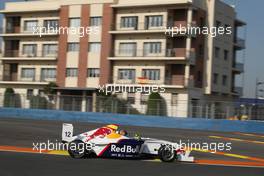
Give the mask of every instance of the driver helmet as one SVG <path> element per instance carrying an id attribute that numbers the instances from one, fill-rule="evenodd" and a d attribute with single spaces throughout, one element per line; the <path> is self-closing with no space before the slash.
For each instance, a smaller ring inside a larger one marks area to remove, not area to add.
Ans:
<path id="1" fill-rule="evenodd" d="M 118 125 L 114 124 L 109 124 L 111 125 L 107 125 L 106 127 L 114 131 L 117 131 L 119 127 Z"/>
<path id="2" fill-rule="evenodd" d="M 123 136 L 128 136 L 128 132 L 125 130 L 120 130 L 118 133 Z"/>

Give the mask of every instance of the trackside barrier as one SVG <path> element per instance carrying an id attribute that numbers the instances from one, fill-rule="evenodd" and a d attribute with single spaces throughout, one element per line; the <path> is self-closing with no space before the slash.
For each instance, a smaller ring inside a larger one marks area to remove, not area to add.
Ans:
<path id="1" fill-rule="evenodd" d="M 11 108 L 0 108 L 0 118 L 16 118 L 27 119 L 46 120 L 69 121 L 87 122 L 96 123 L 103 123 L 105 124 L 114 123 L 122 125 L 143 126 L 148 127 L 155 127 L 172 128 L 187 129 L 204 130 L 213 131 L 234 132 L 251 133 L 255 133 L 264 134 L 264 121 L 240 121 L 218 120 L 209 119 L 187 118 L 182 118 L 160 117 L 154 116 L 132 115 L 113 114 L 107 113 L 93 113 L 89 112 L 85 113 L 81 112 L 70 112 L 50 110 L 23 109 Z"/>

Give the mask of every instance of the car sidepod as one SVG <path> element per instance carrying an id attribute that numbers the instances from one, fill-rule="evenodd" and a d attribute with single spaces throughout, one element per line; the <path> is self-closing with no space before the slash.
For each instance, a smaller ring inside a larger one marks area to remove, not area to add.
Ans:
<path id="1" fill-rule="evenodd" d="M 145 142 L 141 140 L 130 139 L 123 139 L 115 143 L 109 143 L 102 151 L 99 155 L 99 157 L 114 158 L 139 158 L 140 156 L 141 145 Z"/>

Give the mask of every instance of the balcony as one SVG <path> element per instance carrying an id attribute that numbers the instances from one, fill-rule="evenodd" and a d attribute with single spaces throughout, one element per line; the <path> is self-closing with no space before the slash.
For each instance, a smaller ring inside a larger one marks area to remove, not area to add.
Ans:
<path id="1" fill-rule="evenodd" d="M 164 22 L 158 26 L 152 27 L 147 25 L 149 24 L 145 23 L 138 23 L 131 25 L 129 26 L 131 27 L 122 27 L 121 23 L 116 23 L 116 24 L 112 26 L 112 31 L 111 29 L 110 33 L 115 34 L 123 34 L 134 33 L 132 34 L 141 33 L 165 33 L 165 30 L 167 26 L 167 22 Z"/>
<path id="2" fill-rule="evenodd" d="M 234 87 L 232 91 L 233 93 L 234 94 L 240 97 L 244 96 L 243 95 L 243 87 Z"/>
<path id="3" fill-rule="evenodd" d="M 9 50 L 11 51 L 8 50 L 4 51 L 3 56 L 4 57 L 8 57 L 6 58 L 11 57 L 13 58 L 14 57 L 19 57 L 19 51 L 17 50 Z"/>
<path id="4" fill-rule="evenodd" d="M 42 84 L 40 85 L 45 85 L 49 83 L 50 82 L 56 82 L 56 77 L 52 77 L 48 78 L 49 77 L 43 77 L 42 75 L 38 75 L 31 77 L 24 78 L 22 77 L 17 76 L 15 79 L 14 76 L 6 75 L 4 75 L 3 78 L 0 79 L 0 83 L 3 84 L 22 84 L 35 85 Z"/>
<path id="5" fill-rule="evenodd" d="M 139 60 L 149 60 L 153 61 L 158 60 L 169 60 L 184 61 L 188 61 L 186 54 L 186 48 L 174 48 L 172 49 L 160 50 L 160 52 L 156 53 L 151 53 L 150 51 L 142 50 L 116 50 L 114 51 L 114 55 L 115 56 L 107 58 L 110 60 L 130 60 L 128 61 L 134 60 L 138 61 Z M 190 54 L 189 59 L 191 64 L 195 64 L 195 61 L 196 57 L 194 49 L 193 48 L 190 52 Z"/>
<path id="6" fill-rule="evenodd" d="M 233 67 L 233 71 L 239 74 L 244 72 L 244 64 L 242 63 L 235 63 Z"/>
<path id="7" fill-rule="evenodd" d="M 242 50 L 246 48 L 246 44 L 245 40 L 240 38 L 236 38 L 235 43 L 234 44 L 236 49 L 238 50 Z"/>
<path id="8" fill-rule="evenodd" d="M 133 25 L 130 26 L 132 27 L 121 27 L 123 26 L 119 23 L 114 24 L 116 25 L 112 25 L 112 29 L 110 32 L 110 33 L 115 34 L 128 34 L 147 33 L 163 33 L 168 34 L 169 31 L 168 30 L 173 28 L 179 32 L 177 35 L 179 35 L 179 36 L 183 34 L 180 34 L 181 28 L 185 27 L 185 29 L 188 25 L 186 20 L 184 21 L 172 21 L 164 22 L 158 26 L 150 26 L 146 23 L 137 23 Z M 194 22 L 190 25 L 192 26 L 196 26 L 196 22 Z"/>
<path id="9" fill-rule="evenodd" d="M 15 26 L 11 28 L 6 28 L 6 32 L 7 34 L 14 33 L 20 33 L 21 29 L 21 27 L 19 26 Z"/>
<path id="10" fill-rule="evenodd" d="M 247 25 L 246 22 L 243 21 L 239 19 L 235 19 L 235 26 L 238 27 L 242 27 Z"/>
<path id="11" fill-rule="evenodd" d="M 55 50 L 57 51 L 50 51 L 50 53 L 45 53 L 41 50 L 42 51 L 31 52 L 33 53 L 24 54 L 18 50 L 5 50 L 3 54 L 3 56 L 0 60 L 13 61 L 46 61 L 50 61 L 57 60 L 57 56 L 58 56 L 57 52 L 59 51 Z"/>
<path id="12" fill-rule="evenodd" d="M 138 86 L 142 86 L 157 85 L 161 86 L 162 85 L 168 88 L 185 88 L 189 87 L 187 86 L 189 83 L 189 86 L 193 86 L 193 79 L 187 79 L 182 75 L 172 75 L 174 76 L 164 78 L 159 80 L 151 80 L 147 78 L 143 77 L 140 77 L 128 79 L 121 79 L 117 77 L 114 77 L 110 85 L 119 85 Z"/>
<path id="13" fill-rule="evenodd" d="M 6 26 L 5 33 L 20 33 L 21 29 L 21 16 L 9 16 L 11 17 L 7 17 L 5 18 L 6 22 Z M 3 30 L 1 28 L 1 33 L 3 33 L 5 31 Z"/>
<path id="14" fill-rule="evenodd" d="M 4 28 L 0 28 L 0 37 L 36 37 L 53 36 L 58 36 L 59 34 L 59 32 L 54 30 L 47 30 L 41 29 L 44 27 L 36 27 L 40 30 L 36 31 L 33 30 L 25 31 L 19 26 L 12 26 L 14 27 Z"/>

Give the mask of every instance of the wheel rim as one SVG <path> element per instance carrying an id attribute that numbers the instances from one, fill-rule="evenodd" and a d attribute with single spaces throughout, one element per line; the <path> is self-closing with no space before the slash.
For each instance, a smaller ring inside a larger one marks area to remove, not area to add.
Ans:
<path id="1" fill-rule="evenodd" d="M 168 159 L 172 159 L 174 156 L 173 152 L 171 150 L 168 149 L 164 150 L 164 151 L 163 155 L 164 153 L 164 158 Z"/>

